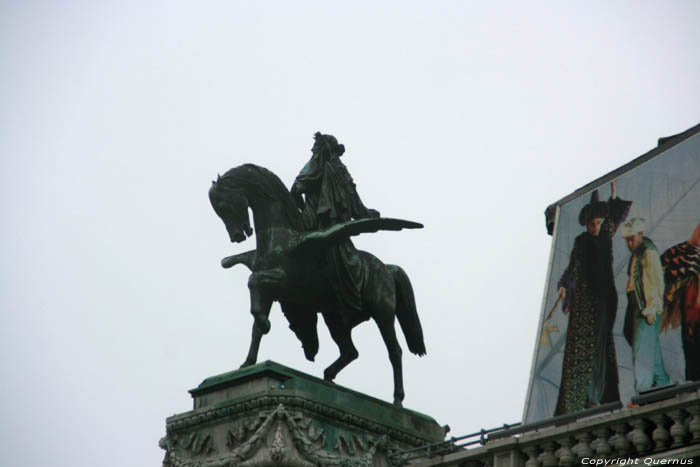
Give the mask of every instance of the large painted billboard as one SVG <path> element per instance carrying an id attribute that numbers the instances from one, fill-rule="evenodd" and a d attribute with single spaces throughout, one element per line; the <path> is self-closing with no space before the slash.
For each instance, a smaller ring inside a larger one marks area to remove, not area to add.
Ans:
<path id="1" fill-rule="evenodd" d="M 552 251 L 524 417 L 525 424 L 614 402 L 630 405 L 632 397 L 653 388 L 700 379 L 700 126 L 696 132 L 666 149 L 662 146 L 650 157 L 643 157 L 628 169 L 613 172 L 596 184 L 557 205 Z"/>

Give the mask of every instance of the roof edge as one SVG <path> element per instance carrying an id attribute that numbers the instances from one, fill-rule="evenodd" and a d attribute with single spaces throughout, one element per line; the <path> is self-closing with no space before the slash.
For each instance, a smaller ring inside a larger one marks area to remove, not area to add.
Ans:
<path id="1" fill-rule="evenodd" d="M 570 194 L 547 206 L 545 213 L 547 230 L 549 235 L 552 235 L 554 220 L 554 213 L 557 206 L 561 206 L 578 197 L 594 189 L 619 177 L 625 173 L 686 140 L 700 132 L 700 122 L 698 124 L 680 133 L 673 135 L 659 138 L 657 146 L 653 149 L 612 171 L 592 181 L 576 190 Z"/>

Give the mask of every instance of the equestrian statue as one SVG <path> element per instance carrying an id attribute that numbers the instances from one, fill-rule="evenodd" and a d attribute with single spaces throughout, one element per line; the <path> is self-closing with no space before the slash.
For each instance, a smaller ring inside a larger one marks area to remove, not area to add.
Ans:
<path id="1" fill-rule="evenodd" d="M 331 382 L 343 368 L 359 356 L 350 336 L 353 327 L 372 318 L 376 322 L 388 351 L 394 378 L 394 404 L 400 406 L 404 398 L 401 351 L 393 323 L 397 317 L 411 352 L 420 356 L 426 353 L 422 330 L 409 277 L 399 266 L 385 264 L 369 253 L 355 249 L 349 237 L 363 233 L 424 227 L 420 223 L 380 217 L 379 212 L 366 208 L 360 199 L 351 176 L 340 158 L 345 148 L 331 135 L 316 133 L 311 159 L 303 168 L 290 190 L 270 170 L 251 164 L 245 164 L 230 170 L 213 182 L 208 194 L 214 211 L 223 220 L 231 242 L 240 243 L 253 234 L 248 214 L 250 207 L 256 234 L 256 249 L 224 258 L 221 263 L 225 269 L 242 263 L 252 271 L 248 281 L 252 314 L 254 318 L 250 348 L 242 367 L 256 364 L 261 337 L 270 331 L 269 313 L 273 302 L 278 302 L 292 330 L 301 342 L 306 358 L 312 362 L 318 351 L 317 316 L 321 314 L 341 355 L 324 372 L 324 379 Z"/>

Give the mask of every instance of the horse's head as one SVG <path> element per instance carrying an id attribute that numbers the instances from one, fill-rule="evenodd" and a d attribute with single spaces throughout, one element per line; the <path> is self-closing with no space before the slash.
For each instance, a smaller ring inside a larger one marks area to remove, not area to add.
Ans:
<path id="1" fill-rule="evenodd" d="M 273 227 L 289 228 L 299 232 L 304 231 L 300 213 L 290 193 L 278 177 L 266 169 L 250 164 L 245 164 L 231 169 L 213 183 L 209 191 L 209 197 L 213 208 L 218 216 L 223 220 L 232 242 L 242 242 L 253 233 L 250 224 L 248 213 L 248 208 L 252 209 L 258 234 L 263 234 Z"/>
<path id="2" fill-rule="evenodd" d="M 252 235 L 253 231 L 250 225 L 248 210 L 248 200 L 244 194 L 237 190 L 233 189 L 220 189 L 219 184 L 222 178 L 218 178 L 217 182 L 213 182 L 209 192 L 210 201 L 214 210 L 224 223 L 231 241 L 238 243 L 242 242 Z"/>

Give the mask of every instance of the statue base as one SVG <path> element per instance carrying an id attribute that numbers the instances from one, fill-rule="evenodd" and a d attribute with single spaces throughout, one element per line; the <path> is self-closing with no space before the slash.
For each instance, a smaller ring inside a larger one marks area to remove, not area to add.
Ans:
<path id="1" fill-rule="evenodd" d="M 194 410 L 169 417 L 166 421 L 166 435 L 159 443 L 166 452 L 162 467 L 261 467 L 268 466 L 313 467 L 321 465 L 387 466 L 398 452 L 443 441 L 445 432 L 432 418 L 385 402 L 269 361 L 206 379 L 196 388 L 189 391 L 194 400 Z"/>

